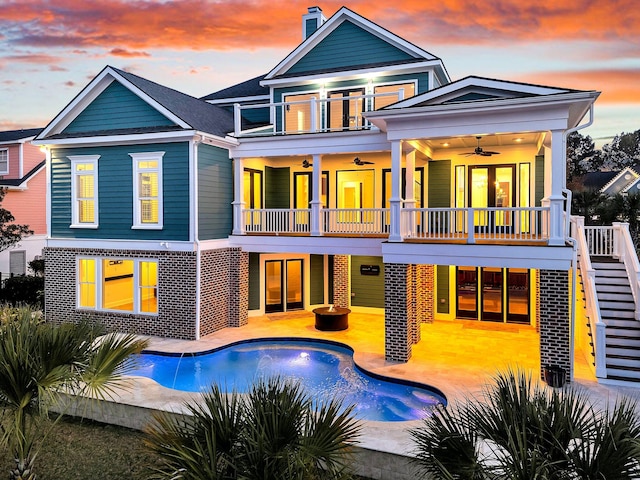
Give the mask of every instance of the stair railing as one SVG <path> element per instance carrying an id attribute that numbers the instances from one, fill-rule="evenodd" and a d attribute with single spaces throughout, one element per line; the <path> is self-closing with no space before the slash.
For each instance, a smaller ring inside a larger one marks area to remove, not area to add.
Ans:
<path id="1" fill-rule="evenodd" d="M 625 222 L 613 222 L 614 236 L 614 250 L 616 255 L 625 266 L 629 280 L 634 300 L 635 308 L 634 316 L 636 320 L 640 320 L 640 264 L 635 247 L 632 240 L 629 229 L 629 224 Z"/>
<path id="2" fill-rule="evenodd" d="M 596 377 L 602 378 L 606 378 L 606 324 L 602 321 L 595 283 L 595 271 L 592 266 L 590 259 L 590 251 L 585 233 L 584 222 L 584 217 L 571 216 L 572 231 L 572 237 L 576 239 L 579 259 L 578 264 L 581 272 L 581 276 L 585 293 L 585 299 L 587 314 L 592 335 L 595 363 Z"/>

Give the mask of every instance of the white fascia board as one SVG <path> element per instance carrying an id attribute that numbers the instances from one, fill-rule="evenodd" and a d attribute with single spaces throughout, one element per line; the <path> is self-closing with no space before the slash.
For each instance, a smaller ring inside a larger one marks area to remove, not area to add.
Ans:
<path id="1" fill-rule="evenodd" d="M 573 256 L 573 248 L 569 246 L 558 246 L 554 247 L 536 246 L 481 245 L 397 243 L 388 242 L 381 244 L 384 263 L 424 264 L 491 267 L 570 270 Z"/>
<path id="2" fill-rule="evenodd" d="M 116 251 L 119 250 L 128 251 L 132 250 L 139 251 L 164 251 L 195 252 L 197 249 L 196 242 L 164 240 L 147 240 L 143 241 L 129 240 L 81 239 L 57 238 L 49 238 L 47 241 L 47 246 L 53 248 L 93 249 L 99 249 Z"/>
<path id="3" fill-rule="evenodd" d="M 200 251 L 215 250 L 233 247 L 228 238 L 223 239 L 207 240 L 201 240 L 199 243 L 199 247 Z"/>
<path id="4" fill-rule="evenodd" d="M 320 73 L 312 75 L 304 75 L 293 77 L 279 78 L 268 80 L 264 80 L 260 83 L 266 87 L 270 87 L 274 88 L 279 87 L 296 86 L 302 84 L 327 83 L 338 81 L 352 80 L 364 78 L 377 77 L 381 77 L 389 75 L 406 74 L 423 73 L 431 68 L 442 66 L 442 62 L 438 59 L 413 63 L 381 66 L 363 69 L 362 68 L 335 72 Z"/>
<path id="5" fill-rule="evenodd" d="M 234 158 L 266 157 L 283 156 L 314 155 L 365 152 L 389 151 L 390 146 L 385 134 L 378 131 L 346 132 L 342 133 L 336 132 L 317 134 L 306 134 L 285 136 L 269 137 L 240 138 L 239 146 L 230 148 L 230 155 Z"/>
<path id="6" fill-rule="evenodd" d="M 266 236 L 237 235 L 229 237 L 230 246 L 241 247 L 243 251 L 255 253 L 288 253 L 325 254 L 336 255 L 341 254 L 348 255 L 381 256 L 382 252 L 382 243 L 387 239 L 379 238 L 370 238 L 310 237 Z"/>
<path id="7" fill-rule="evenodd" d="M 0 142 L 0 147 L 8 147 L 16 145 L 28 143 L 32 141 L 35 137 L 36 136 L 30 136 L 32 137 L 27 137 L 10 141 L 4 142 Z"/>
<path id="8" fill-rule="evenodd" d="M 189 140 L 197 134 L 193 129 L 186 131 L 161 132 L 142 134 L 118 135 L 106 136 L 84 137 L 79 137 L 64 139 L 45 139 L 33 141 L 33 145 L 59 146 L 72 146 L 76 147 L 83 146 L 100 146 L 114 144 L 156 143 L 164 143 Z"/>
<path id="9" fill-rule="evenodd" d="M 229 149 L 230 147 L 237 146 L 239 143 L 238 139 L 228 136 L 224 137 L 224 138 L 198 131 L 196 135 L 200 135 L 204 144 L 215 146 L 226 149 Z"/>
<path id="10" fill-rule="evenodd" d="M 7 186 L 2 188 L 6 188 L 9 190 L 27 190 L 29 181 L 34 178 L 38 175 L 43 171 L 46 170 L 46 164 L 45 164 L 31 175 L 27 178 L 22 181 L 18 186 Z"/>
<path id="11" fill-rule="evenodd" d="M 235 97 L 226 98 L 218 99 L 206 100 L 206 102 L 214 105 L 219 104 L 228 104 L 249 102 L 267 100 L 265 101 L 270 101 L 270 95 L 261 95 L 259 96 Z"/>
<path id="12" fill-rule="evenodd" d="M 295 64 L 347 19 L 364 29 L 403 51 L 417 58 L 424 58 L 428 60 L 434 60 L 438 58 L 426 51 L 372 22 L 344 7 L 343 7 L 331 17 L 319 28 L 295 49 L 273 69 L 266 75 L 264 80 L 269 80 L 284 73 Z"/>

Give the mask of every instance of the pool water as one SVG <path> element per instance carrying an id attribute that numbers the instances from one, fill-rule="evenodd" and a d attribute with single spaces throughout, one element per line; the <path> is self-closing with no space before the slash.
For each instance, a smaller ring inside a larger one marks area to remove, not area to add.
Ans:
<path id="1" fill-rule="evenodd" d="M 354 364 L 352 350 L 336 344 L 313 341 L 268 339 L 264 340 L 243 342 L 205 353 L 180 355 L 143 352 L 139 357 L 132 375 L 148 377 L 166 387 L 183 391 L 200 392 L 207 390 L 213 382 L 229 391 L 247 392 L 256 379 L 277 376 L 287 380 L 298 381 L 313 398 L 322 399 L 343 398 L 345 405 L 355 404 L 354 414 L 358 419 L 380 421 L 404 421 L 424 418 L 436 405 L 447 403 L 441 392 L 429 386 L 374 376 L 365 373 Z"/>

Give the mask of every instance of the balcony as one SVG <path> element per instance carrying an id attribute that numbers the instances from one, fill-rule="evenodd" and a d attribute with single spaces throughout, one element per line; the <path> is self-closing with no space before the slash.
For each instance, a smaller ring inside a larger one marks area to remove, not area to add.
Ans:
<path id="1" fill-rule="evenodd" d="M 324 91 L 317 94 L 295 95 L 304 99 L 262 104 L 234 105 L 234 137 L 304 134 L 325 132 L 369 130 L 376 128 L 364 118 L 363 113 L 370 112 L 404 99 L 404 89 L 400 88 L 392 92 L 365 94 L 358 91 L 328 95 Z M 261 123 L 260 118 L 266 119 Z"/>
<path id="2" fill-rule="evenodd" d="M 401 208 L 400 213 L 400 241 L 451 243 L 546 244 L 549 239 L 550 225 L 550 207 L 510 207 L 506 208 Z M 242 220 L 239 231 L 234 231 L 235 235 L 257 235 L 294 236 L 389 237 L 393 220 L 390 208 L 342 209 L 241 209 Z"/>

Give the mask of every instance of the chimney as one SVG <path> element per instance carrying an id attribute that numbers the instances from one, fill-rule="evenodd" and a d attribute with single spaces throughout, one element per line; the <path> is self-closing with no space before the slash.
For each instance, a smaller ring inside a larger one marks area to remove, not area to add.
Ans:
<path id="1" fill-rule="evenodd" d="M 302 20 L 303 36 L 303 40 L 305 40 L 317 30 L 326 20 L 325 16 L 323 15 L 320 7 L 315 6 L 313 7 L 308 7 L 308 13 L 302 16 Z"/>

